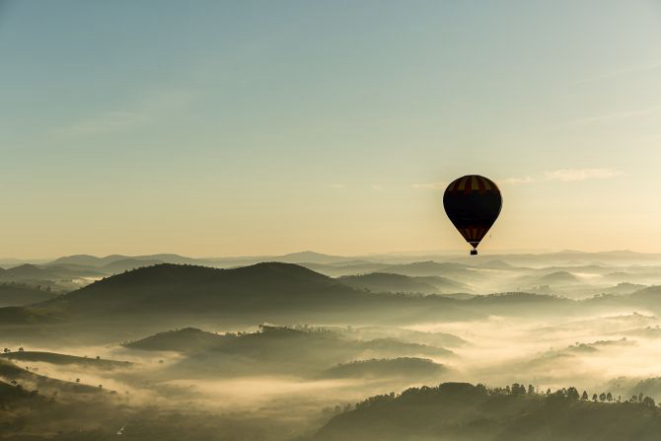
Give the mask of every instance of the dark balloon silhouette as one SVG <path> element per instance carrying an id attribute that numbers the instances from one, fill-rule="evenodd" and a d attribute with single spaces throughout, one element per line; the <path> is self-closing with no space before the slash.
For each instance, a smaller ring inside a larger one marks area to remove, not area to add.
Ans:
<path id="1" fill-rule="evenodd" d="M 468 175 L 457 179 L 450 184 L 445 191 L 443 199 L 444 208 L 451 221 L 467 242 L 472 246 L 471 255 L 477 255 L 477 247 L 499 216 L 502 206 L 502 199 L 500 191 L 494 182 L 484 177 L 477 175 Z"/>

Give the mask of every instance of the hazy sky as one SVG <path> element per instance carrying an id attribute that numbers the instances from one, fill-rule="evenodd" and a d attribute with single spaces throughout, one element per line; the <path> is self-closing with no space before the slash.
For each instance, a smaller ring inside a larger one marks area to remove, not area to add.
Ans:
<path id="1" fill-rule="evenodd" d="M 200 256 L 282 253 L 307 249 L 340 254 L 468 248 L 442 212 L 442 193 L 446 183 L 463 174 L 482 173 L 500 184 L 504 197 L 504 209 L 482 251 L 526 248 L 661 251 L 661 1 L 581 1 L 271 1 L 23 0 L 0 3 L 0 228 L 0 257 L 51 256 L 76 253 L 106 254 L 172 252 Z"/>

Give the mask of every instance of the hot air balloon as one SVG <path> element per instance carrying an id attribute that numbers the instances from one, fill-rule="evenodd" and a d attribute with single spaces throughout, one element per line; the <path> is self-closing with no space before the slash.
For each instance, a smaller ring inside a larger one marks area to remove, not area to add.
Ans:
<path id="1" fill-rule="evenodd" d="M 490 229 L 498 217 L 502 207 L 502 199 L 500 191 L 494 182 L 482 176 L 476 175 L 468 175 L 457 179 L 450 184 L 445 191 L 443 199 L 444 208 L 450 220 L 468 243 L 472 246 L 471 255 L 477 255 L 477 248 L 481 241 Z"/>

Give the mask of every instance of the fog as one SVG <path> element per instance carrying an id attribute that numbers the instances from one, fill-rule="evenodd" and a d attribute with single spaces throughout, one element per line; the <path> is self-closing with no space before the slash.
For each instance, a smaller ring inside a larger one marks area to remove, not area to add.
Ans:
<path id="1" fill-rule="evenodd" d="M 298 265 L 272 264 L 225 270 L 167 267 L 144 268 L 95 282 L 85 288 L 43 303 L 0 310 L 11 321 L 1 324 L 0 344 L 6 349 L 0 360 L 0 406 L 3 410 L 1 439 L 102 439 L 121 436 L 125 439 L 231 440 L 236 439 L 284 440 L 331 439 L 356 436 L 349 422 L 418 391 L 435 390 L 443 397 L 443 383 L 486 384 L 489 400 L 518 390 L 514 383 L 526 386 L 528 399 L 548 400 L 573 388 L 588 395 L 585 405 L 612 407 L 575 410 L 603 413 L 632 400 L 642 403 L 644 396 L 661 402 L 661 383 L 656 375 L 661 354 L 661 298 L 649 281 L 661 278 L 661 269 L 629 262 L 604 265 L 583 261 L 563 263 L 560 277 L 557 263 L 525 267 L 517 256 L 509 262 L 469 264 L 459 259 L 436 262 L 371 262 L 381 267 L 367 280 L 360 271 L 347 278 L 337 274 L 342 265 L 315 265 L 315 272 Z M 218 315 L 181 308 L 169 313 L 160 279 L 172 271 L 195 271 L 195 277 L 178 274 L 188 292 L 222 297 L 247 285 L 245 295 L 270 305 L 259 322 L 236 301 L 226 302 Z M 492 430 L 459 434 L 453 439 L 499 439 Z M 532 289 L 500 294 L 513 283 L 525 284 Z M 139 299 L 136 293 L 158 292 L 159 301 Z M 399 439 L 426 439 L 413 428 Z M 614 273 L 627 274 L 631 287 L 611 278 Z M 201 271 L 210 271 L 203 288 L 196 287 Z M 320 307 L 302 302 L 314 294 Z M 451 286 L 468 288 L 457 292 L 447 291 Z M 231 292 L 223 283 L 231 276 Z M 539 293 L 539 279 L 547 284 Z M 394 274 L 402 277 L 383 277 L 379 274 Z M 355 427 L 369 427 L 367 420 Z"/>

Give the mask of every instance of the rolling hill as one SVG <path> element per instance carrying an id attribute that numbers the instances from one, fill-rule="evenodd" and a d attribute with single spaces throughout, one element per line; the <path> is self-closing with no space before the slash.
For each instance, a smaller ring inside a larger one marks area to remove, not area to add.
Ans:
<path id="1" fill-rule="evenodd" d="M 637 291 L 647 288 L 647 286 L 641 284 L 637 284 L 625 282 L 621 282 L 614 286 L 609 288 L 603 289 L 602 291 L 607 294 L 620 295 L 624 295 L 631 294 Z"/>
<path id="2" fill-rule="evenodd" d="M 0 275 L 1 280 L 17 281 L 32 280 L 46 280 L 52 277 L 54 275 L 47 270 L 31 264 L 24 264 L 3 271 Z"/>
<path id="3" fill-rule="evenodd" d="M 178 375 L 213 376 L 238 376 L 272 374 L 281 374 L 316 377 L 318 373 L 332 366 L 361 359 L 409 357 L 432 357 L 455 358 L 454 352 L 441 347 L 407 342 L 389 338 L 381 338 L 370 340 L 361 340 L 348 337 L 343 333 L 322 328 L 294 327 L 283 327 L 262 325 L 257 332 L 248 333 L 217 335 L 189 329 L 158 334 L 126 345 L 130 349 L 155 350 L 174 350 L 187 355 L 170 370 Z"/>
<path id="4" fill-rule="evenodd" d="M 319 273 L 333 277 L 345 276 L 378 272 L 389 266 L 381 263 L 363 262 L 352 262 L 337 264 L 302 263 L 300 265 Z"/>
<path id="5" fill-rule="evenodd" d="M 76 312 L 88 314 L 101 313 L 108 315 L 115 313 L 129 314 L 142 312 L 146 309 L 152 312 L 170 312 L 179 314 L 188 312 L 229 311 L 256 311 L 278 307 L 282 308 L 325 301 L 331 302 L 355 296 L 356 292 L 332 279 L 296 265 L 277 263 L 266 263 L 233 269 L 218 269 L 196 266 L 165 264 L 142 268 L 99 281 L 44 305 L 66 309 L 70 312 Z"/>
<path id="6" fill-rule="evenodd" d="M 293 317 L 298 321 L 314 318 L 327 318 L 334 322 L 359 319 L 366 322 L 397 320 L 417 314 L 425 314 L 435 317 L 477 317 L 477 313 L 465 310 L 457 300 L 435 296 L 424 298 L 401 295 L 385 296 L 358 291 L 333 279 L 297 265 L 278 263 L 263 263 L 247 267 L 223 269 L 185 265 L 163 264 L 139 269 L 104 279 L 52 300 L 23 309 L 0 309 L 0 322 L 19 324 L 28 320 L 34 322 L 46 319 L 66 321 L 87 321 L 96 320 L 108 322 L 133 320 L 139 326 L 155 323 L 167 316 L 176 319 L 178 323 L 194 324 L 190 317 L 226 317 L 251 324 Z"/>
<path id="7" fill-rule="evenodd" d="M 443 365 L 435 363 L 431 360 L 427 359 L 406 357 L 391 359 L 378 359 L 362 360 L 345 363 L 334 366 L 324 371 L 321 375 L 326 378 L 389 378 L 402 377 L 409 378 L 414 377 L 418 380 L 433 377 L 437 377 L 448 371 Z"/>
<path id="8" fill-rule="evenodd" d="M 6 283 L 4 284 L 0 284 L 0 307 L 23 306 L 45 301 L 51 299 L 55 298 L 58 294 L 45 290 L 39 289 L 25 285 Z"/>
<path id="9" fill-rule="evenodd" d="M 122 259 L 116 260 L 101 267 L 100 266 L 100 270 L 109 275 L 116 274 L 144 267 L 167 263 L 161 260 L 151 259 L 125 258 L 127 259 Z"/>
<path id="10" fill-rule="evenodd" d="M 109 360 L 76 356 L 51 352 L 31 351 L 17 351 L 3 354 L 0 354 L 0 358 L 8 360 L 27 362 L 41 362 L 59 365 L 78 365 L 87 367 L 91 367 L 99 369 L 110 369 L 131 367 L 132 363 L 124 361 Z"/>
<path id="11" fill-rule="evenodd" d="M 26 307 L 0 308 L 0 328 L 12 327 L 12 332 L 21 332 L 16 326 L 31 324 L 51 324 L 50 333 L 59 330 L 70 332 L 75 330 L 85 337 L 104 334 L 108 339 L 112 335 L 122 340 L 131 339 L 147 332 L 190 326 L 206 327 L 221 320 L 234 326 L 268 322 L 348 324 L 360 325 L 377 324 L 405 324 L 423 320 L 468 320 L 482 318 L 495 313 L 506 315 L 529 314 L 579 314 L 582 307 L 608 308 L 608 302 L 580 303 L 558 297 L 521 293 L 487 296 L 470 296 L 395 294 L 386 295 L 370 293 L 347 286 L 339 281 L 297 265 L 271 262 L 230 269 L 219 269 L 188 265 L 162 264 L 138 269 L 106 278 L 54 299 Z M 31 326 L 26 333 L 47 332 L 45 328 Z"/>
<path id="12" fill-rule="evenodd" d="M 474 271 L 469 266 L 462 264 L 450 262 L 441 263 L 433 261 L 426 261 L 424 262 L 416 262 L 404 264 L 400 264 L 388 266 L 384 271 L 385 272 L 410 276 L 435 276 L 439 275 L 444 276 L 448 274 L 459 274 L 463 275 L 470 274 Z"/>
<path id="13" fill-rule="evenodd" d="M 557 285 L 561 285 L 581 283 L 581 281 L 578 277 L 571 273 L 566 271 L 557 271 L 543 276 L 537 279 L 537 283 L 542 284 Z"/>
<path id="14" fill-rule="evenodd" d="M 466 292 L 471 290 L 465 285 L 440 276 L 416 277 L 407 276 L 399 274 L 377 273 L 339 277 L 337 280 L 346 285 L 359 289 L 368 290 L 372 292 L 387 292 L 394 293 L 398 292 L 407 293 L 421 293 L 425 294 Z"/>
<path id="15" fill-rule="evenodd" d="M 0 358 L 0 380 L 8 382 L 14 382 L 23 385 L 28 388 L 50 393 L 56 392 L 61 393 L 70 393 L 77 394 L 81 393 L 88 394 L 90 393 L 95 394 L 102 392 L 98 387 L 64 381 L 37 374 L 28 370 L 21 368 L 12 361 Z"/>
<path id="16" fill-rule="evenodd" d="M 217 334 L 206 332 L 196 328 L 189 327 L 177 330 L 163 332 L 135 341 L 124 343 L 123 346 L 132 349 L 151 351 L 193 352 L 212 347 L 218 344 L 222 341 L 223 337 Z"/>

